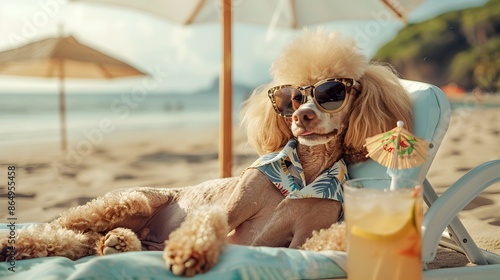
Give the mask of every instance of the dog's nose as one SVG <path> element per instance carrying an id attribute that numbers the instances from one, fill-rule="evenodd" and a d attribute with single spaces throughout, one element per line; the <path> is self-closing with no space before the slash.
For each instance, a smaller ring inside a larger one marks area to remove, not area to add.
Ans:
<path id="1" fill-rule="evenodd" d="M 301 122 L 305 124 L 309 123 L 313 120 L 317 118 L 317 116 L 315 112 L 311 109 L 307 108 L 302 108 L 298 110 L 294 112 L 294 113 L 292 116 L 293 121 L 297 122 Z"/>

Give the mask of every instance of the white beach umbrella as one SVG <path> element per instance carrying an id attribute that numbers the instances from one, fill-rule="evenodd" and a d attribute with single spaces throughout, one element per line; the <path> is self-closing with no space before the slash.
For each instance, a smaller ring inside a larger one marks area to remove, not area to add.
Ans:
<path id="1" fill-rule="evenodd" d="M 70 0 L 74 1 L 80 1 L 119 5 L 144 11 L 171 21 L 186 25 L 222 21 L 223 49 L 220 86 L 221 122 L 221 132 L 219 154 L 221 177 L 231 176 L 232 162 L 232 75 L 231 63 L 232 17 L 238 22 L 261 24 L 268 25 L 272 28 L 280 27 L 291 28 L 300 28 L 305 26 L 342 20 L 374 20 L 379 18 L 400 20 L 405 22 L 410 12 L 424 0 L 285 0 L 182 0 L 146 0 L 142 1 L 132 0 Z"/>
<path id="2" fill-rule="evenodd" d="M 34 42 L 12 49 L 6 50 L 0 53 L 0 75 L 7 75 L 37 77 L 48 78 L 58 78 L 60 84 L 59 89 L 59 105 L 61 128 L 61 147 L 63 151 L 67 151 L 67 138 L 66 131 L 64 83 L 66 78 L 99 79 L 111 79 L 125 77 L 142 76 L 146 74 L 128 64 L 81 43 L 73 36 L 58 38 L 49 38 Z"/>
<path id="3" fill-rule="evenodd" d="M 226 1 L 222 0 L 146 0 L 142 1 L 130 0 L 71 0 L 118 5 L 124 6 L 144 11 L 181 24 L 194 24 L 221 21 L 221 8 L 232 10 L 234 21 L 239 22 L 269 25 L 271 23 L 279 27 L 294 28 L 341 20 L 367 20 L 372 19 L 381 11 L 388 11 L 394 18 L 405 21 L 411 11 L 423 1 L 419 0 L 252 0 L 248 1 L 240 0 Z"/>

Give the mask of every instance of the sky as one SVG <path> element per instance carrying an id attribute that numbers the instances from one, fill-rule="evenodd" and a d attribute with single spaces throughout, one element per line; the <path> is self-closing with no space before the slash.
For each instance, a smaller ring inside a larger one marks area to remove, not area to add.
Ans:
<path id="1" fill-rule="evenodd" d="M 152 93 L 177 92 L 191 92 L 209 87 L 219 75 L 221 64 L 221 35 L 219 23 L 183 26 L 143 12 L 111 6 L 96 5 L 78 1 L 69 3 L 64 0 L 0 0 L 0 52 L 5 50 L 48 37 L 56 37 L 60 34 L 73 35 L 83 43 L 124 61 L 152 75 L 148 78 L 122 79 L 103 81 L 70 79 L 65 84 L 67 94 L 83 92 L 96 93 L 125 91 L 136 85 L 146 83 L 145 79 L 151 79 L 146 84 L 155 85 L 148 88 Z M 250 87 L 255 87 L 270 80 L 268 70 L 271 63 L 292 38 L 301 32 L 287 29 L 271 29 L 267 26 L 236 23 L 233 28 L 233 82 Z M 404 25 L 398 21 L 383 24 L 376 36 L 371 36 L 369 40 L 362 36 L 364 29 L 368 28 L 370 20 L 361 22 L 340 22 L 325 24 L 325 28 L 354 36 L 369 59 L 384 44 L 392 39 Z M 436 16 L 447 11 L 483 5 L 488 0 L 425 0 L 409 15 L 409 22 L 419 22 Z M 56 93 L 58 84 L 55 79 L 31 78 L 8 76 L 0 76 L 0 93 L 28 92 L 33 93 L 52 92 Z"/>

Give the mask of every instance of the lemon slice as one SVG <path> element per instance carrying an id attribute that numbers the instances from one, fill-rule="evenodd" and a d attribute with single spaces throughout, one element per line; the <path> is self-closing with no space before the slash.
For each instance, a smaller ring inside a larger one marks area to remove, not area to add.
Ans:
<path id="1" fill-rule="evenodd" d="M 351 229 L 351 234 L 358 237 L 365 239 L 376 241 L 391 241 L 399 238 L 403 236 L 415 227 L 415 214 L 414 216 L 415 208 L 415 202 L 413 206 L 405 219 L 403 223 L 396 222 L 390 223 L 385 226 L 377 226 L 380 228 L 377 230 L 369 229 L 369 230 L 357 225 L 353 225 Z"/>

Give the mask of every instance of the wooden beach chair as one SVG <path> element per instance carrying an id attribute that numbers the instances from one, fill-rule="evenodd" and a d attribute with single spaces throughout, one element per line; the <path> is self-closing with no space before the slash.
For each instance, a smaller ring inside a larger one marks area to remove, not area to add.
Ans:
<path id="1" fill-rule="evenodd" d="M 434 260 L 438 244 L 463 253 L 478 266 L 424 270 L 422 279 L 453 279 L 496 280 L 500 279 L 500 256 L 478 248 L 456 215 L 484 189 L 500 180 L 500 159 L 485 163 L 473 169 L 451 186 L 440 197 L 436 194 L 426 176 L 449 125 L 451 110 L 447 98 L 440 89 L 432 85 L 417 82 L 402 80 L 402 83 L 409 92 L 414 102 L 415 121 L 413 133 L 431 143 L 428 156 L 424 165 L 403 171 L 402 176 L 415 179 L 424 185 L 424 200 L 429 208 L 424 217 L 423 224 L 423 260 L 425 264 Z M 315 252 L 284 248 L 257 247 L 233 245 L 227 245 L 218 264 L 205 274 L 198 275 L 193 279 L 345 279 L 346 256 L 344 252 L 331 251 Z M 0 278 L 6 277 L 14 279 L 140 279 L 186 279 L 171 274 L 165 267 L 161 252 L 131 252 L 99 257 L 87 257 L 74 261 L 61 257 L 54 257 L 17 261 L 15 273 L 8 270 L 10 263 L 0 263 Z M 387 176 L 386 168 L 370 160 L 364 163 L 349 166 L 350 176 L 354 178 Z M 7 230 L 8 225 L 3 224 L 0 230 Z"/>

